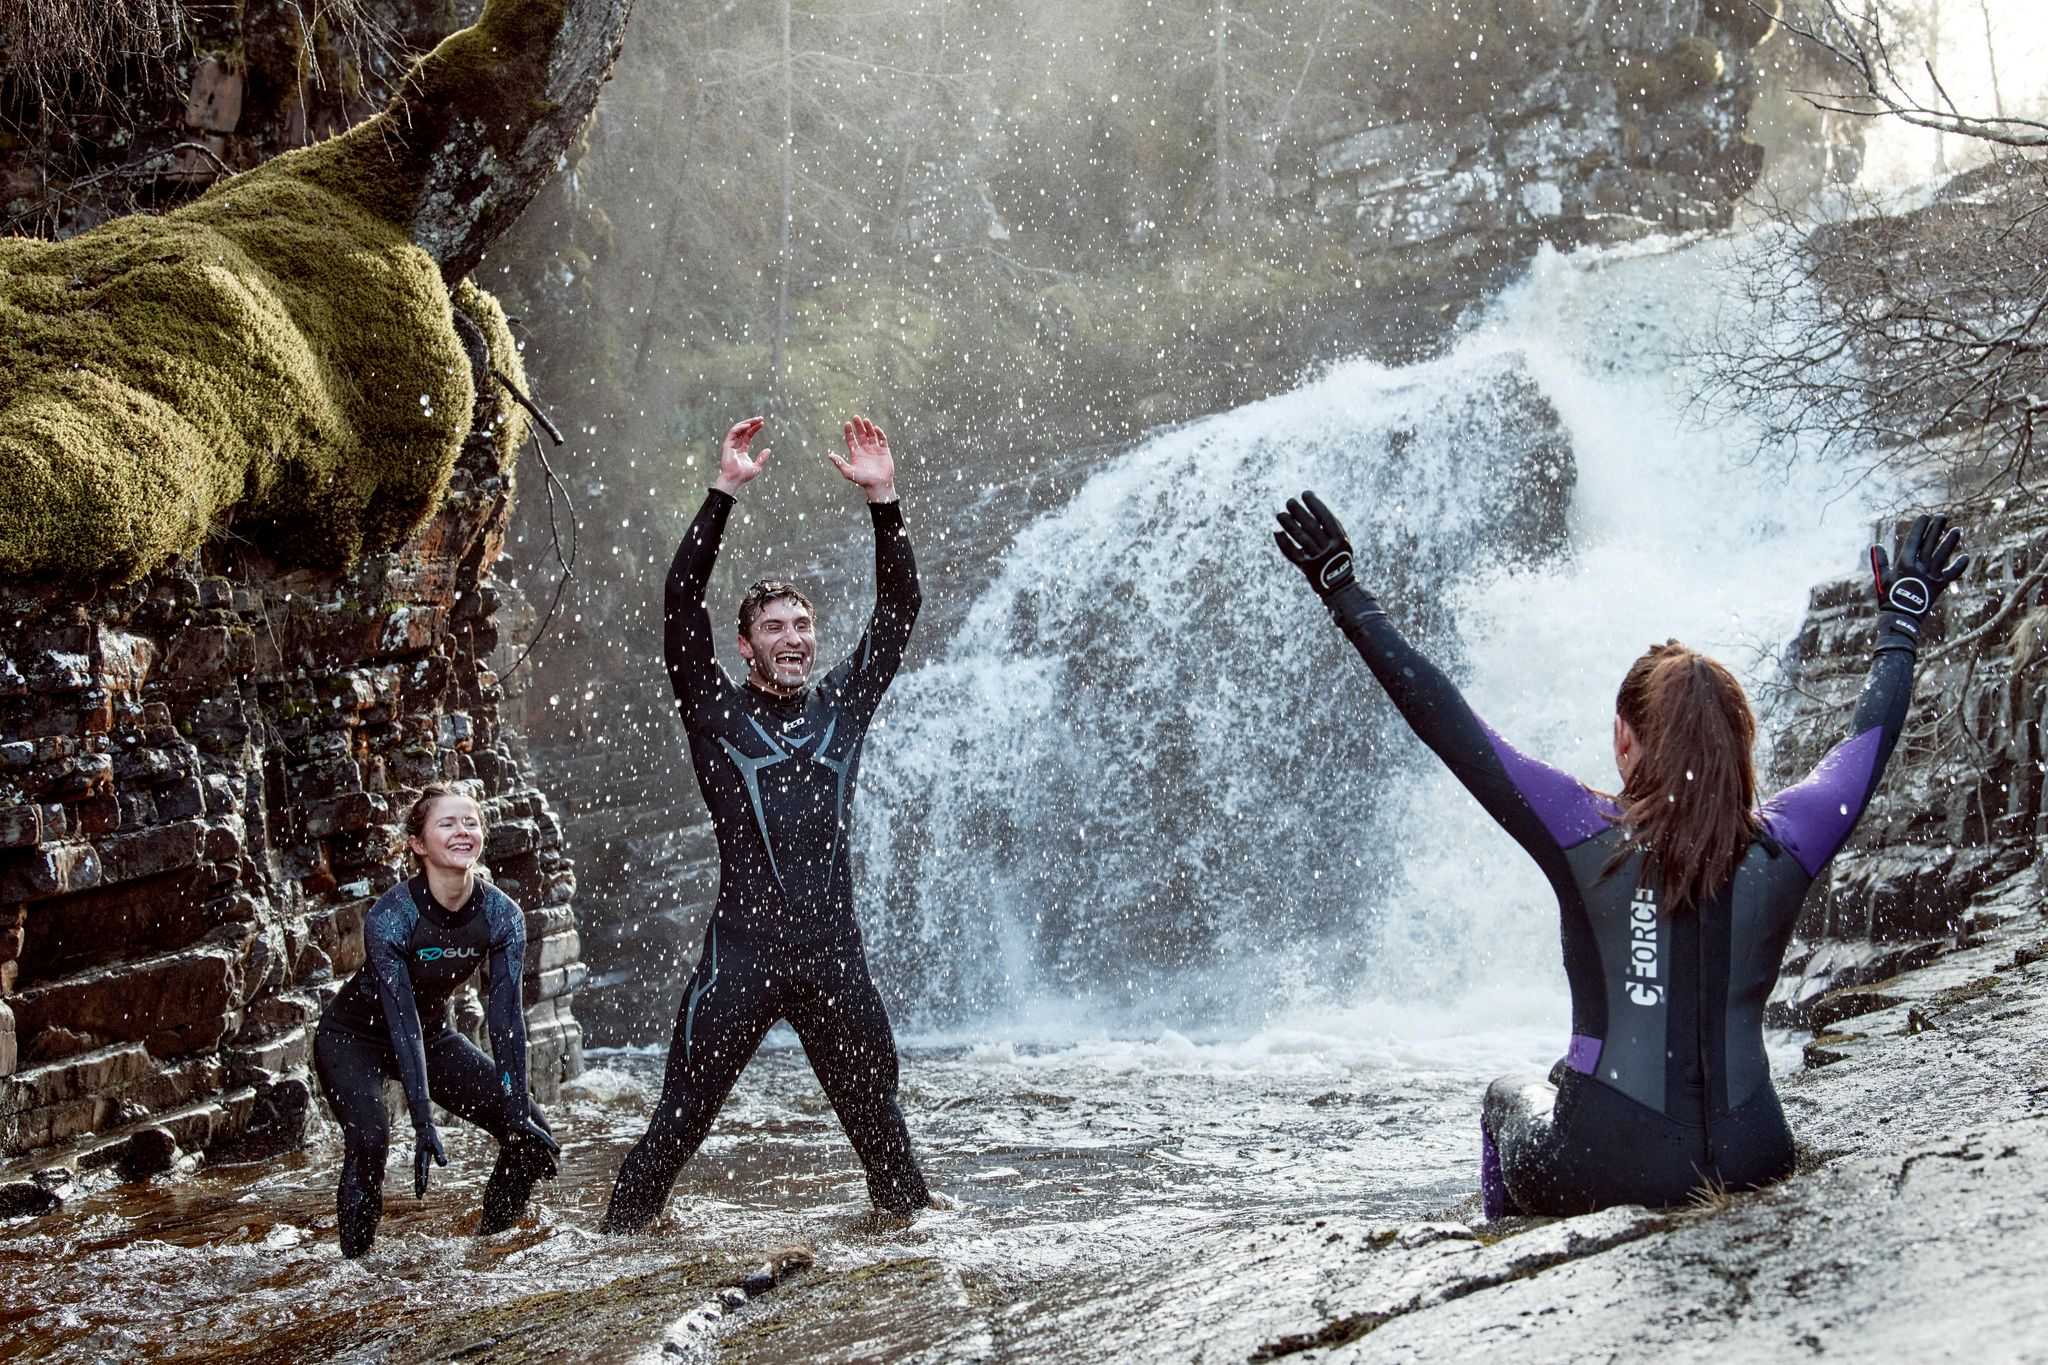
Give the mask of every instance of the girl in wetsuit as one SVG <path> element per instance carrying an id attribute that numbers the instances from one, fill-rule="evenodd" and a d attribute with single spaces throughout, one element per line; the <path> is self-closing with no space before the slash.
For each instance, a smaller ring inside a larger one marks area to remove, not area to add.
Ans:
<path id="1" fill-rule="evenodd" d="M 1873 548 L 1879 612 L 1874 661 L 1849 734 L 1803 781 L 1757 807 L 1751 752 L 1755 723 L 1739 684 L 1722 666 L 1673 641 L 1650 649 L 1629 669 L 1618 695 L 1613 742 L 1623 790 L 1610 798 L 1520 753 L 1483 724 L 1444 675 L 1405 641 L 1353 574 L 1351 548 L 1336 517 L 1310 492 L 1279 513 L 1279 548 L 1305 573 L 1410 726 L 1544 871 L 1558 897 L 1575 1036 L 1552 1079 L 1505 1077 L 1490 1086 L 1483 1108 L 1482 1190 L 1486 1216 L 1581 1213 L 1616 1204 L 1679 1205 L 1704 1185 L 1750 1189 L 1792 1172 L 1793 1142 L 1771 1082 L 1762 1038 L 1763 1012 L 1807 888 L 1848 837 L 1873 792 L 1905 719 L 1921 622 L 1942 590 L 1968 566 L 1943 518 L 1919 518 L 1901 542 L 1896 564 Z"/>
<path id="2" fill-rule="evenodd" d="M 485 1189 L 479 1235 L 501 1231 L 519 1220 L 535 1180 L 556 1174 L 559 1149 L 538 1106 L 528 1098 L 523 988 L 525 913 L 508 896 L 475 874 L 485 841 L 482 813 L 475 800 L 452 785 L 435 783 L 424 789 L 406 816 L 407 839 L 420 868 L 414 877 L 391 887 L 374 905 L 365 920 L 365 963 L 323 1013 L 316 1033 L 314 1062 L 323 1093 L 342 1127 L 345 1147 L 338 1197 L 340 1244 L 344 1257 L 358 1257 L 370 1248 L 380 1216 L 389 1124 L 383 1099 L 388 1079 L 401 1079 L 415 1132 L 414 1185 L 416 1197 L 424 1197 L 430 1162 L 448 1164 L 431 1111 L 436 1103 L 491 1133 L 501 1143 L 497 1163 Z M 454 1030 L 448 1005 L 455 992 L 486 962 L 490 978 L 487 1014 L 492 1058 Z"/>

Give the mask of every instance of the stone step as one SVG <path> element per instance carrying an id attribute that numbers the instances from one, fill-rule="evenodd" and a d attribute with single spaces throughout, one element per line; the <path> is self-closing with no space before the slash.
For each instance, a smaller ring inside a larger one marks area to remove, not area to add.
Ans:
<path id="1" fill-rule="evenodd" d="M 225 946 L 208 944 L 89 970 L 20 989 L 9 1000 L 20 1036 L 29 1041 L 47 1026 L 108 1040 L 145 1042 L 159 1055 L 180 1055 L 213 1046 L 237 1023 L 232 1017 L 241 1004 L 241 955 Z"/>

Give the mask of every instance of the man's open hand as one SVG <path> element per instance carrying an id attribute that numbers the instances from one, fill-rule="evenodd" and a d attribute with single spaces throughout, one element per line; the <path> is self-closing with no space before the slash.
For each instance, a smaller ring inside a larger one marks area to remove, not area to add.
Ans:
<path id="1" fill-rule="evenodd" d="M 827 455 L 844 478 L 860 487 L 870 503 L 884 503 L 896 500 L 893 457 L 886 436 L 879 427 L 864 417 L 856 416 L 843 425 L 842 432 L 847 450 L 845 458 L 828 450 Z"/>
<path id="2" fill-rule="evenodd" d="M 763 428 L 765 418 L 752 417 L 735 424 L 726 434 L 722 443 L 719 472 L 711 486 L 729 495 L 736 496 L 739 490 L 759 474 L 768 462 L 771 451 L 765 447 L 756 455 L 749 455 L 749 444 Z"/>

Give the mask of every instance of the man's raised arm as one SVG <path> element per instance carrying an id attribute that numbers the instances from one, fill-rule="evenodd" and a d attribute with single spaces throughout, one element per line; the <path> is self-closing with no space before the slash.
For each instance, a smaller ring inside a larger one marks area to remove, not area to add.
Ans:
<path id="1" fill-rule="evenodd" d="M 848 455 L 827 454 L 842 475 L 861 489 L 867 500 L 876 538 L 876 610 L 850 661 L 848 684 L 858 686 L 870 702 L 877 701 L 901 664 L 922 599 L 915 561 L 894 483 L 893 455 L 882 429 L 863 417 L 856 417 L 842 426 Z"/>
<path id="2" fill-rule="evenodd" d="M 747 448 L 764 423 L 757 416 L 734 425 L 723 439 L 719 472 L 677 550 L 666 581 L 664 601 L 664 652 L 671 684 L 688 724 L 693 707 L 706 705 L 723 691 L 726 681 L 716 661 L 711 620 L 704 600 L 727 519 L 740 489 L 760 473 L 770 455 L 768 448 L 751 457 Z"/>

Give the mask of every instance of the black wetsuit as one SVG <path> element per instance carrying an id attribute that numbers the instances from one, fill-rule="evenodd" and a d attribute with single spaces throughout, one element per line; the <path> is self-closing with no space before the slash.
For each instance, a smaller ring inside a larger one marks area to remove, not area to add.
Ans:
<path id="1" fill-rule="evenodd" d="M 545 1119 L 528 1094 L 523 982 L 526 939 L 524 913 L 512 899 L 480 878 L 466 904 L 453 912 L 435 902 L 423 875 L 395 885 L 376 901 L 365 920 L 365 963 L 324 1011 L 316 1032 L 315 1062 L 323 1093 L 343 1128 L 345 1150 L 338 1200 L 343 1255 L 358 1256 L 371 1246 L 382 1209 L 382 1188 L 389 1136 L 383 1093 L 388 1079 L 400 1079 L 415 1129 L 429 1126 L 436 1103 L 496 1136 L 502 1146 L 484 1195 L 483 1232 L 500 1231 L 517 1220 L 548 1161 L 529 1143 L 512 1139 L 507 1117 L 517 1095 L 531 1120 L 545 1129 Z M 489 973 L 487 1025 L 495 1062 L 453 1028 L 449 1005 L 455 992 L 486 963 Z"/>
<path id="2" fill-rule="evenodd" d="M 884 1005 L 870 978 L 853 903 L 847 828 L 863 743 L 880 699 L 901 662 L 921 600 L 914 561 L 898 503 L 868 504 L 876 537 L 877 600 L 874 615 L 854 651 L 815 686 L 789 698 L 731 682 L 717 661 L 704 597 L 733 498 L 713 489 L 680 544 L 665 587 L 665 654 L 700 786 L 713 821 L 721 858 L 719 892 L 697 966 L 684 992 L 668 1054 L 663 1090 L 647 1132 L 623 1163 L 603 1225 L 612 1231 L 643 1228 L 659 1214 L 682 1167 L 702 1142 L 716 1113 L 770 1026 L 787 1018 L 865 1169 L 871 1198 L 882 1209 L 903 1214 L 930 1203 L 898 1103 L 898 1059 Z"/>
<path id="3" fill-rule="evenodd" d="M 1541 1077 L 1503 1079 L 1489 1090 L 1485 1108 L 1482 1183 L 1490 1218 L 1511 1211 L 1562 1215 L 1623 1203 L 1678 1205 L 1709 1180 L 1732 1189 L 1751 1188 L 1791 1173 L 1794 1147 L 1768 1069 L 1762 1033 L 1764 1010 L 1807 888 L 1848 836 L 1868 801 L 1901 729 L 1910 697 L 1914 656 L 1910 634 L 1884 632 L 1850 733 L 1803 782 L 1776 795 L 1757 812 L 1764 835 L 1748 848 L 1727 887 L 1695 908 L 1669 914 L 1642 882 L 1641 852 L 1605 872 L 1624 839 L 1612 803 L 1565 774 L 1521 755 L 1479 720 L 1449 680 L 1400 636 L 1369 594 L 1353 582 L 1330 597 L 1333 613 L 1406 720 L 1496 821 L 1536 860 L 1557 893 L 1575 1036 L 1550 1085 Z"/>

